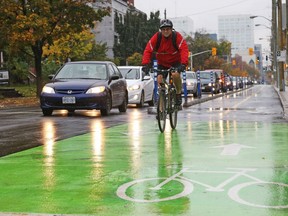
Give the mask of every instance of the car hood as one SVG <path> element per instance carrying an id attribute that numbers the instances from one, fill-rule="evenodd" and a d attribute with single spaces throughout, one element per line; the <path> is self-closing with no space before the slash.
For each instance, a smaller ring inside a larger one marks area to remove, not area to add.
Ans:
<path id="1" fill-rule="evenodd" d="M 210 83 L 211 83 L 211 79 L 201 78 L 201 83 L 205 84 Z"/>
<path id="2" fill-rule="evenodd" d="M 70 80 L 66 79 L 68 80 L 58 80 L 47 84 L 47 86 L 49 86 L 55 89 L 55 90 L 60 89 L 87 89 L 93 86 L 99 86 L 104 85 L 106 84 L 106 80 L 98 80 L 84 79 Z"/>
<path id="3" fill-rule="evenodd" d="M 127 86 L 131 86 L 137 84 L 141 85 L 141 81 L 139 80 L 132 80 L 126 79 L 127 85 Z"/>
<path id="4" fill-rule="evenodd" d="M 193 79 L 186 79 L 186 81 L 193 82 L 197 82 L 197 80 Z"/>

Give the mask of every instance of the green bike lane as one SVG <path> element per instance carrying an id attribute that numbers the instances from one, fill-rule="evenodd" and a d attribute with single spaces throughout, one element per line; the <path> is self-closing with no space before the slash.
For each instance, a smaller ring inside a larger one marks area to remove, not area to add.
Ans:
<path id="1" fill-rule="evenodd" d="M 158 130 L 156 122 L 149 119 L 134 119 L 131 123 L 104 129 L 101 120 L 95 121 L 90 133 L 55 142 L 56 134 L 53 124 L 47 125 L 43 146 L 10 155 L 0 158 L 0 183 L 1 187 L 0 200 L 0 210 L 2 214 L 8 213 L 23 214 L 46 214 L 101 215 L 105 216 L 122 215 L 198 215 L 205 216 L 226 215 L 241 216 L 245 215 L 262 216 L 280 216 L 288 214 L 288 135 L 287 124 L 250 123 L 231 121 L 191 122 L 179 122 L 176 131 L 171 131 L 168 126 L 165 133 L 161 134 Z M 160 189 L 152 188 L 164 181 L 168 182 Z"/>

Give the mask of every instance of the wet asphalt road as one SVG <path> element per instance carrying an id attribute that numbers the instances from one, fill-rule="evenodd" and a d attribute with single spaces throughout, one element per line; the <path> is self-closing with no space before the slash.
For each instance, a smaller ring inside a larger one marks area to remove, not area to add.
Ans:
<path id="1" fill-rule="evenodd" d="M 147 106 L 141 109 L 130 107 L 125 114 L 120 114 L 116 108 L 109 117 L 101 117 L 99 111 L 78 111 L 70 116 L 64 111 L 57 111 L 50 117 L 43 117 L 39 107 L 5 109 L 0 109 L 0 150 L 1 154 L 0 167 L 0 215 L 90 215 L 113 216 L 119 215 L 132 216 L 187 215 L 216 216 L 221 215 L 246 216 L 282 216 L 288 214 L 288 199 L 287 122 L 283 117 L 283 111 L 277 94 L 272 86 L 257 85 L 251 88 L 218 96 L 212 100 L 208 100 L 208 95 L 199 101 L 190 99 L 187 103 L 194 106 L 186 106 L 179 112 L 177 130 L 172 131 L 168 124 L 163 135 L 159 132 L 155 116 L 147 113 Z"/>
<path id="2" fill-rule="evenodd" d="M 46 122 L 52 122 L 57 131 L 57 135 L 56 140 L 60 140 L 78 135 L 85 134 L 91 130 L 91 120 L 100 118 L 106 128 L 117 125 L 121 125 L 129 121 L 129 116 L 131 112 L 136 109 L 142 114 L 138 118 L 150 118 L 154 122 L 155 116 L 147 114 L 147 110 L 148 106 L 140 109 L 130 106 L 125 114 L 120 114 L 117 109 L 113 109 L 110 116 L 106 117 L 102 117 L 98 111 L 76 111 L 73 115 L 69 116 L 66 111 L 54 111 L 53 116 L 49 117 L 43 117 L 40 107 L 28 107 L 5 109 L 0 109 L 0 156 L 6 155 L 41 145 L 43 145 L 45 137 L 45 128 L 44 126 Z M 204 94 L 201 100 L 189 98 L 183 109 L 179 114 L 179 122 L 184 120 L 180 118 L 191 118 L 196 121 L 227 120 L 243 121 L 276 122 L 286 122 L 283 118 L 283 111 L 277 94 L 272 86 L 258 85 L 235 93 L 224 95 L 214 95 L 216 99 L 212 99 L 211 95 Z"/>

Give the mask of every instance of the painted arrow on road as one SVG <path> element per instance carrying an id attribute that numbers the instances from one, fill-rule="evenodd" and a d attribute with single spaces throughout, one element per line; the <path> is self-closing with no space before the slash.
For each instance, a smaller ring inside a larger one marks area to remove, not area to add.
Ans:
<path id="1" fill-rule="evenodd" d="M 225 155 L 232 156 L 238 155 L 238 154 L 242 148 L 256 148 L 254 147 L 238 144 L 234 143 L 232 144 L 226 145 L 216 146 L 211 148 L 223 148 L 223 152 L 222 150 L 221 155 Z"/>

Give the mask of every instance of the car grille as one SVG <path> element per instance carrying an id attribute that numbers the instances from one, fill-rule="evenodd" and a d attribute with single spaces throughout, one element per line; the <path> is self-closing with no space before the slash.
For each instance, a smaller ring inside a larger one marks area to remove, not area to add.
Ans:
<path id="1" fill-rule="evenodd" d="M 77 94 L 81 94 L 85 92 L 85 90 L 72 90 L 68 89 L 70 90 L 56 90 L 56 93 L 70 95 Z"/>

